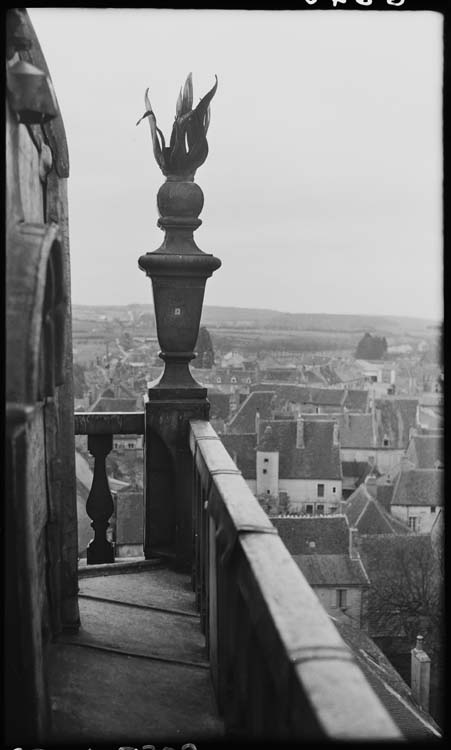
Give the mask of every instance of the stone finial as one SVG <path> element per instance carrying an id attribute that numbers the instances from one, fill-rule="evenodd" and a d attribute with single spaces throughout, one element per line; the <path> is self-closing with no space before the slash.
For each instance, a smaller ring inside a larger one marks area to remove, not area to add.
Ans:
<path id="1" fill-rule="evenodd" d="M 206 137 L 210 120 L 210 109 L 209 105 L 217 89 L 218 82 L 217 75 L 215 84 L 192 110 L 193 96 L 192 74 L 190 72 L 183 87 L 180 91 L 176 106 L 176 115 L 168 147 L 162 131 L 158 128 L 155 115 L 152 109 L 147 88 L 145 94 L 146 113 L 136 122 L 137 126 L 143 119 L 148 118 L 151 133 L 154 155 L 158 165 L 165 176 L 171 180 L 193 180 L 196 169 L 205 162 L 208 154 L 208 145 Z"/>

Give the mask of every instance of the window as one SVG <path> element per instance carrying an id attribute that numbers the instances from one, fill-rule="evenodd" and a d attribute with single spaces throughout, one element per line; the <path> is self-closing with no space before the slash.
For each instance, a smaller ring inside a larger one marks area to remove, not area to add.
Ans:
<path id="1" fill-rule="evenodd" d="M 262 471 L 263 474 L 267 474 L 267 470 L 265 467 Z"/>
<path id="2" fill-rule="evenodd" d="M 433 513 L 435 513 L 436 509 L 436 506 L 431 506 L 430 508 L 430 512 Z"/>
<path id="3" fill-rule="evenodd" d="M 389 445 L 389 441 L 388 437 L 384 437 L 383 440 L 383 445 L 384 447 L 388 447 Z"/>
<path id="4" fill-rule="evenodd" d="M 317 487 L 317 497 L 324 497 L 324 484 L 318 484 Z"/>
<path id="5" fill-rule="evenodd" d="M 236 377 L 232 377 L 231 379 L 231 383 L 234 384 L 236 384 L 237 380 Z"/>
<path id="6" fill-rule="evenodd" d="M 264 463 L 268 463 L 269 462 L 269 458 L 264 458 Z"/>
<path id="7" fill-rule="evenodd" d="M 270 490 L 268 488 L 267 493 L 268 494 L 270 494 Z"/>
<path id="8" fill-rule="evenodd" d="M 347 590 L 345 589 L 337 589 L 336 592 L 336 607 L 339 608 L 343 610 L 347 608 Z"/>
<path id="9" fill-rule="evenodd" d="M 332 491 L 334 495 L 336 492 L 336 487 L 332 487 Z"/>
<path id="10" fill-rule="evenodd" d="M 324 504 L 317 504 L 316 506 L 316 510 L 318 514 L 324 514 Z"/>
<path id="11" fill-rule="evenodd" d="M 216 380 L 217 383 L 221 383 L 221 378 L 219 377 L 217 377 Z"/>
<path id="12" fill-rule="evenodd" d="M 333 514 L 337 512 L 337 506 L 335 505 L 331 505 L 330 504 L 329 509 L 330 514 Z"/>
<path id="13" fill-rule="evenodd" d="M 305 511 L 307 515 L 313 515 L 313 504 L 307 504 L 305 507 Z"/>
<path id="14" fill-rule="evenodd" d="M 408 520 L 409 526 L 413 531 L 417 531 L 419 529 L 418 520 L 420 520 L 416 517 L 410 517 Z"/>
<path id="15" fill-rule="evenodd" d="M 133 448 L 135 447 L 134 443 L 128 443 L 127 446 L 129 448 Z"/>

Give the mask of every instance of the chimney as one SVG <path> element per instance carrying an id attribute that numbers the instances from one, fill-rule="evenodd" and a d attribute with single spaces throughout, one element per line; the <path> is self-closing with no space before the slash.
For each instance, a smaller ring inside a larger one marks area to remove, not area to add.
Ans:
<path id="1" fill-rule="evenodd" d="M 296 445 L 296 448 L 300 449 L 305 447 L 304 436 L 304 421 L 301 417 L 301 419 L 297 419 Z"/>
<path id="2" fill-rule="evenodd" d="M 417 702 L 425 711 L 429 711 L 430 675 L 430 659 L 423 649 L 423 637 L 418 635 L 416 641 L 416 646 L 411 651 L 411 689 L 414 698 Z"/>
<path id="3" fill-rule="evenodd" d="M 333 427 L 333 443 L 335 446 L 339 445 L 339 427 L 337 422 L 334 422 Z"/>
<path id="4" fill-rule="evenodd" d="M 365 482 L 366 488 L 369 494 L 375 499 L 377 499 L 377 478 L 373 475 L 372 474 L 367 477 Z"/>
<path id="5" fill-rule="evenodd" d="M 257 409 L 255 413 L 255 431 L 257 435 L 257 443 L 258 445 L 259 437 L 259 431 L 260 417 L 260 413 L 258 409 Z"/>
<path id="6" fill-rule="evenodd" d="M 351 560 L 355 560 L 360 559 L 358 548 L 358 529 L 354 527 L 349 527 L 349 556 Z"/>

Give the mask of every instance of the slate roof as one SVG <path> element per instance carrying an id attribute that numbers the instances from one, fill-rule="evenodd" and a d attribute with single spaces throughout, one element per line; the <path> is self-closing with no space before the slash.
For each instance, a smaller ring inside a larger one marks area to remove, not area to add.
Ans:
<path id="1" fill-rule="evenodd" d="M 334 369 L 329 365 L 320 365 L 320 372 L 323 377 L 329 385 L 335 385 L 343 382 Z"/>
<path id="2" fill-rule="evenodd" d="M 117 398 L 133 398 L 136 402 L 136 397 L 130 389 L 126 387 L 123 383 L 116 384 L 107 386 L 104 391 L 99 395 L 102 397 L 114 397 L 115 390 L 120 394 Z"/>
<path id="3" fill-rule="evenodd" d="M 390 510 L 391 501 L 393 494 L 394 484 L 391 482 L 385 482 L 381 479 L 377 486 L 377 500 L 388 513 Z"/>
<path id="4" fill-rule="evenodd" d="M 360 559 L 353 560 L 346 554 L 341 554 L 337 555 L 331 554 L 301 554 L 292 556 L 294 560 L 301 570 L 307 581 L 312 587 L 317 586 L 369 586 L 369 580 L 366 574 Z"/>
<path id="5" fill-rule="evenodd" d="M 336 555 L 347 554 L 349 550 L 349 525 L 345 516 L 339 514 L 323 516 L 301 516 L 287 517 L 279 516 L 271 517 L 271 521 L 278 531 L 280 537 L 284 543 L 291 555 L 323 554 Z M 311 541 L 315 543 L 315 547 L 310 546 Z"/>
<path id="6" fill-rule="evenodd" d="M 389 514 L 382 506 L 369 492 L 365 484 L 361 484 L 345 503 L 343 507 L 343 511 L 348 520 L 350 526 L 357 528 L 360 534 L 368 535 L 385 534 L 406 534 L 410 533 L 410 528 Z"/>
<path id="7" fill-rule="evenodd" d="M 376 423 L 378 446 L 383 447 L 383 441 L 386 434 L 390 441 L 390 448 L 394 448 L 403 449 L 407 448 L 410 437 L 410 429 L 416 427 L 416 417 L 417 413 L 418 399 L 400 398 L 384 398 L 375 400 Z"/>
<path id="8" fill-rule="evenodd" d="M 433 719 L 417 705 L 408 686 L 375 643 L 365 632 L 343 619 L 330 617 L 342 638 L 351 651 L 370 685 L 406 739 L 412 741 L 416 740 L 439 739 L 440 731 Z"/>
<path id="9" fill-rule="evenodd" d="M 311 388 L 302 385 L 271 383 L 260 383 L 251 385 L 250 388 L 251 392 L 267 390 L 272 390 L 275 394 L 277 406 L 282 405 L 286 402 L 303 404 L 301 403 L 309 403 Z"/>
<path id="10" fill-rule="evenodd" d="M 256 479 L 256 432 L 248 434 L 230 434 L 228 433 L 221 435 L 221 441 L 241 472 L 246 480 Z"/>
<path id="11" fill-rule="evenodd" d="M 361 390 L 357 389 L 349 389 L 345 392 L 347 393 L 345 402 L 345 406 L 349 411 L 358 412 L 365 412 L 368 410 L 369 400 L 369 391 L 364 389 Z"/>
<path id="12" fill-rule="evenodd" d="M 358 461 L 355 460 L 351 461 L 341 461 L 342 468 L 343 480 L 345 480 L 345 478 L 354 480 L 356 487 L 362 483 L 365 479 L 374 469 L 372 465 L 366 461 Z"/>
<path id="13" fill-rule="evenodd" d="M 326 421 L 304 420 L 304 448 L 296 448 L 297 426 L 297 420 L 289 419 L 285 420 L 260 420 L 259 429 L 259 446 L 263 450 L 279 450 L 279 479 L 331 479 L 342 480 L 339 444 L 333 444 L 334 421 Z M 271 441 L 266 439 L 262 442 L 267 427 L 271 427 Z"/>
<path id="14" fill-rule="evenodd" d="M 230 413 L 230 398 L 229 394 L 218 392 L 220 391 L 209 389 L 207 397 L 210 404 L 210 416 L 213 418 L 220 418 L 227 420 Z"/>
<path id="15" fill-rule="evenodd" d="M 414 435 L 411 439 L 407 451 L 407 457 L 415 464 L 416 468 L 423 469 L 431 469 L 435 468 L 435 462 L 439 461 L 443 462 L 443 439 L 441 435 Z"/>
<path id="16" fill-rule="evenodd" d="M 90 411 L 97 412 L 132 412 L 137 411 L 136 398 L 117 398 L 101 397 L 91 406 Z"/>
<path id="17" fill-rule="evenodd" d="M 227 432 L 243 434 L 254 432 L 256 431 L 255 420 L 257 410 L 261 419 L 271 419 L 273 407 L 274 392 L 271 388 L 271 390 L 251 392 L 235 413 L 227 426 Z"/>
<path id="18" fill-rule="evenodd" d="M 391 505 L 414 506 L 440 506 L 444 505 L 444 472 L 440 469 L 410 469 L 405 471 L 401 471 L 398 475 L 394 488 Z"/>
<path id="19" fill-rule="evenodd" d="M 263 383 L 251 386 L 252 392 L 265 388 L 273 390 L 276 395 L 276 401 L 278 406 L 288 403 L 301 404 L 313 404 L 319 406 L 341 407 L 345 401 L 346 395 L 346 391 L 341 389 L 322 387 L 312 387 L 304 385 L 269 383 Z"/>
<path id="20" fill-rule="evenodd" d="M 311 388 L 312 398 L 312 403 L 318 405 L 337 406 L 341 406 L 344 404 L 346 397 L 346 392 L 344 389 L 322 388 Z"/>
<path id="21" fill-rule="evenodd" d="M 373 418 L 371 413 L 345 413 L 337 416 L 337 420 L 340 430 L 340 444 L 342 448 L 373 448 L 375 445 L 375 437 L 373 433 Z"/>

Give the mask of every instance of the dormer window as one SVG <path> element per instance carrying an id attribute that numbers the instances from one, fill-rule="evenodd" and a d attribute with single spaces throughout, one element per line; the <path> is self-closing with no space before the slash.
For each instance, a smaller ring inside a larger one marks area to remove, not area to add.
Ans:
<path id="1" fill-rule="evenodd" d="M 347 590 L 345 589 L 337 589 L 336 592 L 336 607 L 344 611 L 347 607 Z"/>
<path id="2" fill-rule="evenodd" d="M 231 383 L 234 384 L 238 383 L 237 382 L 237 381 L 236 377 L 232 377 L 231 379 Z"/>

